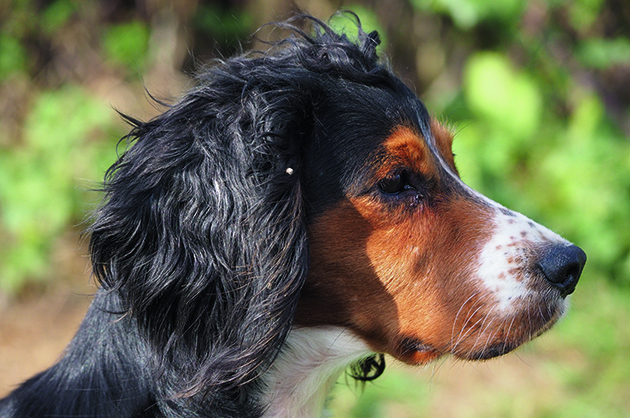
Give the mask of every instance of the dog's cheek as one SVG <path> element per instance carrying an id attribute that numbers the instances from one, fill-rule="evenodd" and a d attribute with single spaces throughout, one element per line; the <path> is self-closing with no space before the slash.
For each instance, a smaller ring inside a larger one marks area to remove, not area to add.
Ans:
<path id="1" fill-rule="evenodd" d="M 388 226 L 384 225 L 372 232 L 368 240 L 368 257 L 380 282 L 395 305 L 396 320 L 394 325 L 390 322 L 387 345 L 389 353 L 408 363 L 425 363 L 438 357 L 447 350 L 453 338 L 453 330 L 458 328 L 461 314 L 472 306 L 479 307 L 491 302 L 479 285 L 475 274 L 478 263 L 478 256 L 492 228 L 490 215 L 483 205 L 479 205 L 462 197 L 454 196 L 443 203 L 409 215 L 404 219 L 398 218 L 396 223 Z"/>

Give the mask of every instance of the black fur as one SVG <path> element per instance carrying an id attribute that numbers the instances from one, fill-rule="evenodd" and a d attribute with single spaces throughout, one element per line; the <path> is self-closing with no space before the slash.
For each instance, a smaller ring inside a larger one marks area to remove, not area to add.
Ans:
<path id="1" fill-rule="evenodd" d="M 162 115 L 145 123 L 126 117 L 134 126 L 128 137 L 130 145 L 106 174 L 104 204 L 95 214 L 90 243 L 94 274 L 102 287 L 73 341 L 58 364 L 29 380 L 0 403 L 0 417 L 259 417 L 265 407 L 257 402 L 261 388 L 258 379 L 275 360 L 292 325 L 298 299 L 308 271 L 307 228 L 311 219 L 342 196 L 358 192 L 355 177 L 366 170 L 364 164 L 378 149 L 378 144 L 397 123 L 408 123 L 428 135 L 426 110 L 409 90 L 380 62 L 377 54 L 378 34 L 360 31 L 355 44 L 317 20 L 307 17 L 314 25 L 313 35 L 291 27 L 296 34 L 263 54 L 239 56 L 201 72 L 197 86 Z M 352 369 L 357 379 L 368 380 L 381 374 L 385 363 L 379 355 Z"/>

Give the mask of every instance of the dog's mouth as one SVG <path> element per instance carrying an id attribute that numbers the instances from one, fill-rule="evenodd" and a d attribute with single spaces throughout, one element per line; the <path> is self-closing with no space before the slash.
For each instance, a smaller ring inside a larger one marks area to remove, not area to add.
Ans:
<path id="1" fill-rule="evenodd" d="M 424 342 L 417 338 L 409 337 L 404 337 L 400 339 L 395 357 L 404 362 L 412 365 L 425 364 L 437 359 L 447 353 L 443 350 L 439 349 L 432 345 Z"/>
<path id="2" fill-rule="evenodd" d="M 479 361 L 492 359 L 506 354 L 519 347 L 523 343 L 504 341 L 489 345 L 478 350 L 457 352 L 456 350 L 453 354 L 456 358 L 469 361 Z"/>
<path id="3" fill-rule="evenodd" d="M 454 330 L 460 329 L 449 336 L 442 336 L 441 342 L 429 342 L 425 339 L 407 336 L 401 337 L 398 342 L 395 357 L 408 364 L 416 365 L 427 363 L 449 354 L 459 359 L 469 361 L 478 361 L 492 359 L 508 353 L 542 334 L 553 326 L 564 313 L 564 299 L 553 302 L 547 300 L 536 303 L 531 302 L 526 306 L 522 306 L 518 313 L 506 316 L 487 314 L 474 319 L 469 319 L 464 325 L 454 326 Z"/>
<path id="4" fill-rule="evenodd" d="M 523 303 L 515 314 L 503 316 L 502 314 L 492 315 L 487 315 L 477 329 L 469 329 L 463 328 L 450 342 L 448 351 L 456 357 L 465 360 L 486 360 L 501 356 L 510 352 L 537 337 L 552 327 L 563 314 L 565 306 L 564 299 L 548 300 L 544 298 L 536 302 Z"/>
<path id="5" fill-rule="evenodd" d="M 446 347 L 442 349 L 438 349 L 434 347 L 420 342 L 414 343 L 412 339 L 405 338 L 403 343 L 401 343 L 401 352 L 397 357 L 406 363 L 415 365 L 426 364 L 439 358 L 445 355 L 451 354 L 459 359 L 469 361 L 477 361 L 486 360 L 501 356 L 508 353 L 521 345 L 520 343 L 510 342 L 498 342 L 476 350 L 457 349 L 451 350 Z"/>

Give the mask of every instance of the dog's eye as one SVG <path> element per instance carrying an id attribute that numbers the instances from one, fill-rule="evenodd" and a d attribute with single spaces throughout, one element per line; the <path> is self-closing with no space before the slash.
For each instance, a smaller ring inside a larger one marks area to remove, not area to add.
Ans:
<path id="1" fill-rule="evenodd" d="M 384 193 L 393 195 L 401 193 L 407 190 L 414 189 L 409 182 L 407 173 L 403 171 L 399 173 L 394 174 L 381 180 L 378 184 L 379 189 Z"/>

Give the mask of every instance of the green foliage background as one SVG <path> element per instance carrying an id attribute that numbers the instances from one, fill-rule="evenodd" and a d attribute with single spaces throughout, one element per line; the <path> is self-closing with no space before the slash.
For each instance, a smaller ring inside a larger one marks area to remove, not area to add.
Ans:
<path id="1" fill-rule="evenodd" d="M 8 0 L 0 4 L 0 294 L 11 299 L 36 283 L 51 283 L 60 278 L 52 259 L 64 233 L 78 234 L 100 196 L 93 192 L 116 155 L 116 143 L 127 131 L 112 107 L 145 119 L 156 114 L 143 91 L 168 99 L 179 93 L 164 86 L 186 87 L 189 74 L 207 59 L 232 55 L 244 45 L 263 47 L 247 37 L 261 24 L 286 17 L 296 5 L 325 19 L 339 7 L 357 11 L 367 28 L 380 30 L 383 40 L 382 53 L 391 56 L 393 68 L 418 92 L 432 112 L 455 128 L 457 163 L 465 181 L 490 197 L 543 223 L 584 248 L 590 260 L 574 299 L 573 312 L 542 342 L 535 342 L 524 356 L 546 372 L 554 399 L 540 395 L 535 387 L 496 387 L 493 401 L 470 401 L 466 408 L 453 408 L 442 416 L 479 417 L 622 417 L 630 414 L 630 205 L 630 4 L 621 0 L 392 0 L 387 2 L 319 0 L 289 2 L 282 0 L 156 2 L 148 0 L 133 3 L 68 0 Z M 425 378 L 393 370 L 361 396 L 343 388 L 331 405 L 339 417 L 423 417 L 436 410 Z M 337 17 L 331 24 L 352 33 L 347 21 Z M 515 397 L 528 400 L 526 407 L 515 409 Z"/>

